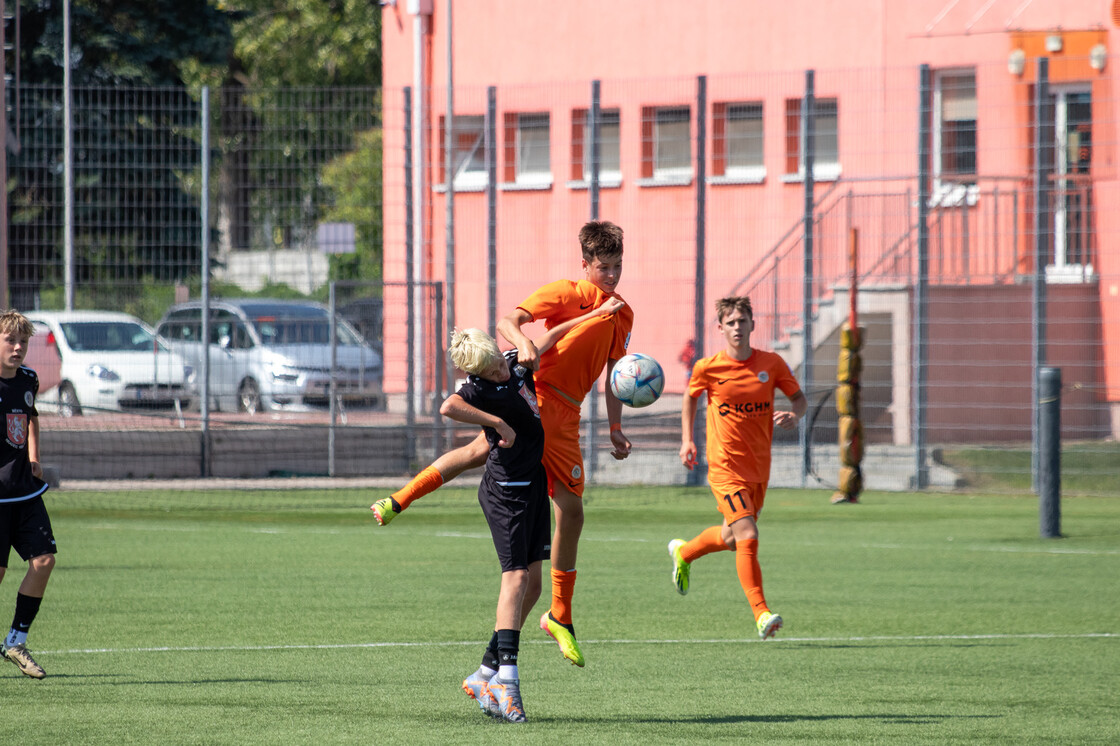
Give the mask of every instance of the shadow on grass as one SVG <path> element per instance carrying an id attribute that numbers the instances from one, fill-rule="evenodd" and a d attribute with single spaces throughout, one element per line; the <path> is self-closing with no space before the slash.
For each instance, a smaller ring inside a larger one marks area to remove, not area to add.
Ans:
<path id="1" fill-rule="evenodd" d="M 264 678 L 257 677 L 235 678 L 201 678 L 174 680 L 127 679 L 127 673 L 64 674 L 48 674 L 47 679 L 64 683 L 83 684 L 93 680 L 100 686 L 180 686 L 226 684 L 312 684 L 309 680 L 299 679 Z"/>
<path id="2" fill-rule="evenodd" d="M 631 717 L 607 718 L 533 718 L 536 723 L 551 722 L 573 724 L 609 724 L 623 721 L 636 724 L 668 725 L 673 724 L 715 725 L 734 724 L 761 724 L 765 723 L 784 724 L 810 722 L 849 721 L 875 721 L 883 723 L 910 725 L 924 725 L 960 719 L 994 719 L 1004 717 L 1000 715 L 960 715 L 938 714 L 915 715 L 883 713 L 879 714 L 767 715 L 715 716 L 636 718 Z"/>

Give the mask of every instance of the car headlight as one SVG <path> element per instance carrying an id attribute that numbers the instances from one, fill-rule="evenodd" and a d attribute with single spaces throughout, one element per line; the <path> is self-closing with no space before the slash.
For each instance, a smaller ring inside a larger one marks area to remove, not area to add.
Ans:
<path id="1" fill-rule="evenodd" d="M 120 376 L 114 371 L 100 364 L 91 364 L 87 370 L 87 374 L 94 378 L 103 381 L 115 382 L 120 380 Z"/>
<path id="2" fill-rule="evenodd" d="M 278 366 L 273 368 L 272 373 L 274 380 L 286 383 L 297 383 L 299 376 L 298 370 L 288 367 L 282 367 Z"/>

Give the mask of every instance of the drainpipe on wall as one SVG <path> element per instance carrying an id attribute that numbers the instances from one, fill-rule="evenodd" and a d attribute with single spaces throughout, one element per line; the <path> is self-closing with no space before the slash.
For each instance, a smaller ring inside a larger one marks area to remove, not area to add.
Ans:
<path id="1" fill-rule="evenodd" d="M 415 372 L 419 384 L 414 387 L 414 406 L 421 409 L 426 388 L 423 384 L 426 374 L 424 335 L 425 318 L 424 289 L 424 263 L 425 210 L 427 202 L 425 197 L 427 158 L 425 147 L 428 96 L 426 60 L 426 39 L 430 31 L 431 15 L 433 11 L 433 0 L 408 0 L 407 11 L 413 18 L 413 104 L 412 108 L 413 192 L 413 220 L 414 230 L 412 278 L 414 285 L 412 301 L 414 306 Z"/>

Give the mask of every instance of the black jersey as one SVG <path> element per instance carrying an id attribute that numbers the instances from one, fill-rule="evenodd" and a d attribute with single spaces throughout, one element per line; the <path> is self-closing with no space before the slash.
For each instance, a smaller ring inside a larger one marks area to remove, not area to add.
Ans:
<path id="1" fill-rule="evenodd" d="M 35 403 L 39 385 L 36 373 L 29 368 L 20 367 L 13 378 L 0 378 L 0 415 L 4 418 L 5 436 L 0 444 L 0 502 L 15 502 L 30 499 L 42 494 L 46 489 L 46 484 L 32 474 L 27 450 L 30 418 L 38 415 Z"/>
<path id="2" fill-rule="evenodd" d="M 471 374 L 457 392 L 466 403 L 504 420 L 517 435 L 511 448 L 499 448 L 500 437 L 493 428 L 484 428 L 490 449 L 486 468 L 492 479 L 500 483 L 526 483 L 539 476 L 543 453 L 544 433 L 539 414 L 532 371 L 517 364 L 517 350 L 512 350 L 504 354 L 510 369 L 510 379 L 499 384 Z"/>

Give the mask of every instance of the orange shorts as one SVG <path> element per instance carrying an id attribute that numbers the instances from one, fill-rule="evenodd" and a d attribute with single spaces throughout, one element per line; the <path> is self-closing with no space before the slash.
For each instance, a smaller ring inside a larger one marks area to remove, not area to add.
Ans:
<path id="1" fill-rule="evenodd" d="M 542 462 L 546 471 L 550 497 L 554 492 L 554 485 L 557 480 L 578 497 L 582 497 L 584 486 L 584 466 L 579 442 L 580 412 L 567 404 L 547 384 L 537 383 L 537 399 L 545 438 Z"/>
<path id="2" fill-rule="evenodd" d="M 753 517 L 756 522 L 764 504 L 767 484 L 763 483 L 726 483 L 711 486 L 720 512 L 725 518 L 727 525 L 746 517 Z"/>

